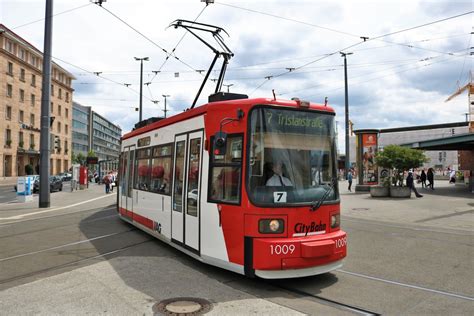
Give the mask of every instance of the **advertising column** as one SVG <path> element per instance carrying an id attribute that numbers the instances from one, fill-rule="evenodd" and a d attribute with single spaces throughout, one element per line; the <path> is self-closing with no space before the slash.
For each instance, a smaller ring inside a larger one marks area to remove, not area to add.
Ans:
<path id="1" fill-rule="evenodd" d="M 357 138 L 357 143 L 356 153 L 357 151 L 356 161 L 358 176 L 358 183 L 356 186 L 356 191 L 370 191 L 370 186 L 378 184 L 378 174 L 377 167 L 375 163 L 375 156 L 378 146 L 378 138 L 379 130 L 373 129 L 366 129 L 364 130 L 360 130 L 354 131 Z"/>

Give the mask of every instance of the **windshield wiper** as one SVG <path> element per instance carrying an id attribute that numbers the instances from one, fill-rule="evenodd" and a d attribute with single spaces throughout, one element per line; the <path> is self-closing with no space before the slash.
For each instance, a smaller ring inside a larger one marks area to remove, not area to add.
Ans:
<path id="1" fill-rule="evenodd" d="M 329 187 L 330 188 L 326 191 L 324 193 L 319 199 L 312 202 L 310 207 L 310 211 L 315 211 L 320 208 L 320 207 L 325 199 L 328 197 L 331 192 L 334 192 L 334 187 L 336 186 L 337 182 L 337 178 L 335 177 L 333 177 L 331 183 L 328 185 Z"/>

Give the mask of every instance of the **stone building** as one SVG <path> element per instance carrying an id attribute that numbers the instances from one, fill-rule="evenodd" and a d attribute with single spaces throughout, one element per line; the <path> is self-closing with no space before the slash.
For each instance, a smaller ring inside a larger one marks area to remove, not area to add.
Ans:
<path id="1" fill-rule="evenodd" d="M 42 52 L 2 24 L 0 24 L 0 177 L 8 177 L 25 175 L 25 165 L 32 165 L 35 174 L 39 173 L 40 143 L 40 131 L 42 72 Z M 51 129 L 51 154 L 50 158 L 51 174 L 56 174 L 67 170 L 71 167 L 72 101 L 73 90 L 72 85 L 73 75 L 53 62 L 51 76 L 51 103 L 50 107 L 51 115 L 54 119 Z M 57 149 L 53 148 L 56 141 Z"/>

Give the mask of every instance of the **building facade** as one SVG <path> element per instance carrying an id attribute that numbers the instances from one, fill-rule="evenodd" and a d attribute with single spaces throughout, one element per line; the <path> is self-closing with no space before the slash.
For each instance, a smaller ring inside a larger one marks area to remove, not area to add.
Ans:
<path id="1" fill-rule="evenodd" d="M 91 107 L 85 106 L 73 101 L 72 133 L 72 150 L 75 155 L 82 154 L 85 158 L 91 148 L 90 129 L 91 111 Z"/>
<path id="2" fill-rule="evenodd" d="M 88 106 L 84 106 L 74 101 L 73 106 L 73 128 L 72 133 L 73 151 L 75 155 L 82 153 L 85 157 L 91 149 L 94 152 L 99 161 L 118 161 L 120 150 L 121 128 L 95 112 Z"/>
<path id="3" fill-rule="evenodd" d="M 2 24 L 0 24 L 0 160 L 0 177 L 22 176 L 26 174 L 25 166 L 30 165 L 36 175 L 39 171 L 40 143 L 40 133 L 42 70 L 43 55 L 39 50 Z M 51 129 L 51 154 L 50 158 L 51 174 L 56 174 L 67 170 L 71 167 L 72 109 L 72 100 L 73 92 L 72 85 L 73 75 L 55 63 L 52 63 L 51 82 L 51 102 L 50 107 L 51 115 L 54 119 Z"/>

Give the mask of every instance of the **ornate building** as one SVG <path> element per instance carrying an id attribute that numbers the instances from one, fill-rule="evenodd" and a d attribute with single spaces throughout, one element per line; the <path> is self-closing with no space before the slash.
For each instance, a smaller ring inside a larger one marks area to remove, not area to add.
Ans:
<path id="1" fill-rule="evenodd" d="M 39 171 L 40 141 L 41 92 L 42 82 L 42 52 L 2 24 L 0 24 L 0 177 L 8 177 L 25 175 L 25 166 L 30 165 L 36 175 Z M 71 83 L 75 79 L 73 75 L 53 62 L 52 66 L 51 91 L 51 103 L 50 107 L 51 115 L 54 119 L 51 129 L 51 151 L 50 162 L 52 175 L 68 170 L 71 165 L 72 105 L 72 97 L 73 91 Z"/>

